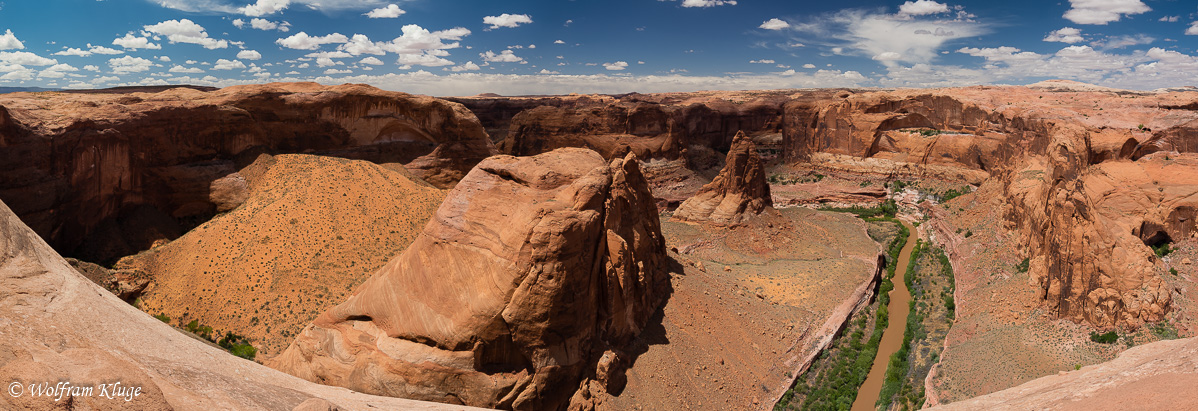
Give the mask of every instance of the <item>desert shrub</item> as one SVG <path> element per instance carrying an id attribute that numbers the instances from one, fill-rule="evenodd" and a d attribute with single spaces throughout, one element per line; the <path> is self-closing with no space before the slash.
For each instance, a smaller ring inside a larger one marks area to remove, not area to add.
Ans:
<path id="1" fill-rule="evenodd" d="M 1157 257 L 1163 257 L 1175 251 L 1167 241 L 1158 245 L 1149 246 L 1154 252 Z"/>
<path id="2" fill-rule="evenodd" d="M 962 195 L 967 194 L 973 192 L 969 186 L 967 186 L 957 189 L 950 189 L 946 191 L 940 195 L 942 202 L 946 202 Z"/>
<path id="3" fill-rule="evenodd" d="M 253 360 L 256 354 L 256 348 L 251 345 L 245 337 L 226 331 L 226 335 L 216 343 L 234 355 L 246 359 Z"/>
<path id="4" fill-rule="evenodd" d="M 1030 258 L 1024 258 L 1020 263 L 1015 266 L 1016 270 L 1020 273 L 1025 273 L 1029 271 Z"/>
<path id="5" fill-rule="evenodd" d="M 159 313 L 161 314 L 153 315 L 153 317 L 165 323 L 169 323 L 171 318 L 164 313 Z"/>
<path id="6" fill-rule="evenodd" d="M 1114 331 L 1110 331 L 1102 334 L 1095 332 L 1091 332 L 1090 336 L 1090 340 L 1097 343 L 1106 344 L 1112 344 L 1118 340 L 1118 334 Z"/>

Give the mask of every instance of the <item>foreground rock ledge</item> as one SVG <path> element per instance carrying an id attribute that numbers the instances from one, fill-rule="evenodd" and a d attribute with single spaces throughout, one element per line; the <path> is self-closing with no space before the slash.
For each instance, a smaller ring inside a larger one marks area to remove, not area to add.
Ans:
<path id="1" fill-rule="evenodd" d="M 532 157 L 495 156 L 484 160 L 456 186 L 413 245 L 366 281 L 347 301 L 318 317 L 283 354 L 267 362 L 272 367 L 315 382 L 346 387 L 360 392 L 486 407 L 525 409 L 563 409 L 586 377 L 596 382 L 581 385 L 600 392 L 619 379 L 625 355 L 617 349 L 639 334 L 668 288 L 664 243 L 653 201 L 633 154 L 608 164 L 592 150 L 567 148 Z M 596 393 L 576 395 L 579 407 Z"/>
<path id="2" fill-rule="evenodd" d="M 441 404 L 367 395 L 338 388 L 314 384 L 240 358 L 184 334 L 117 298 L 80 274 L 21 221 L 7 206 L 0 202 L 0 372 L 7 384 L 18 383 L 22 386 L 0 396 L 0 410 L 22 409 L 259 410 L 314 409 L 299 407 L 321 405 L 326 409 L 392 409 L 415 410 L 460 409 Z M 75 387 L 91 387 L 94 392 L 56 400 L 53 396 L 34 396 L 30 384 L 68 382 Z M 130 399 L 103 397 L 97 385 L 116 383 L 141 389 L 140 394 Z"/>

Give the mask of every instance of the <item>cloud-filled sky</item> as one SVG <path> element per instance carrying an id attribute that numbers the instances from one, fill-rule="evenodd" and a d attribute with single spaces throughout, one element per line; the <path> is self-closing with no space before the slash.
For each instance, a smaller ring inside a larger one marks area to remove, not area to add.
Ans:
<path id="1" fill-rule="evenodd" d="M 931 87 L 985 84 L 1024 84 L 1056 78 L 1138 90 L 1198 85 L 1198 5 L 1192 0 L 1126 0 L 890 1 L 628 0 L 69 0 L 48 1 L 0 0 L 0 87 L 97 88 L 131 85 L 188 84 L 221 86 L 276 81 L 315 81 L 328 84 L 367 83 L 385 89 L 435 95 L 604 93 L 826 87 Z"/>

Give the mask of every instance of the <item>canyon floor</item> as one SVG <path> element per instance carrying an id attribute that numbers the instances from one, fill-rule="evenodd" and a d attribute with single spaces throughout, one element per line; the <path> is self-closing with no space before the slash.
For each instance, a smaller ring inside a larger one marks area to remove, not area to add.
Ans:
<path id="1" fill-rule="evenodd" d="M 668 221 L 670 214 L 663 214 L 663 234 L 686 271 L 671 278 L 673 292 L 658 317 L 661 322 L 639 341 L 642 351 L 628 371 L 628 385 L 620 395 L 604 400 L 613 409 L 737 409 L 769 407 L 780 396 L 799 367 L 832 336 L 825 323 L 839 322 L 862 301 L 871 298 L 878 268 L 880 247 L 868 236 L 863 222 L 848 214 L 793 208 L 780 210 L 781 215 L 756 219 L 747 224 L 729 229 Z"/>

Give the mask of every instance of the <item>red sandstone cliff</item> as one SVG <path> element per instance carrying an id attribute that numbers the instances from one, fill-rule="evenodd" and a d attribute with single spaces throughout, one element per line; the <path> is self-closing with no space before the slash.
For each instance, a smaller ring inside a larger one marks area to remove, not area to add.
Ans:
<path id="1" fill-rule="evenodd" d="M 261 85 L 239 86 L 206 92 L 182 87 L 154 93 L 17 93 L 0 96 L 0 198 L 13 205 L 15 212 L 58 250 L 91 261 L 106 262 L 147 248 L 153 240 L 176 237 L 184 230 L 211 217 L 218 208 L 209 198 L 210 183 L 248 164 L 260 153 L 305 152 L 373 161 L 404 163 L 417 176 L 443 188 L 451 186 L 479 161 L 496 152 L 475 116 L 461 105 L 429 97 L 382 91 L 365 85 L 322 86 L 312 83 L 278 83 Z"/>
<path id="2" fill-rule="evenodd" d="M 1031 264 L 1031 274 L 1046 304 L 1057 316 L 1102 327 L 1134 326 L 1147 321 L 1159 321 L 1171 308 L 1173 290 L 1164 286 L 1159 277 L 1164 269 L 1148 247 L 1195 234 L 1193 222 L 1198 201 L 1198 158 L 1195 154 L 1197 112 L 1186 108 L 1198 101 L 1198 92 L 1154 94 L 1106 91 L 1047 91 L 1016 87 L 973 87 L 960 89 L 887 91 L 838 96 L 839 100 L 797 99 L 785 105 L 784 142 L 786 158 L 832 169 L 909 178 L 931 177 L 974 184 L 993 178 L 1002 182 L 1007 210 L 1005 225 L 1023 237 Z"/>

